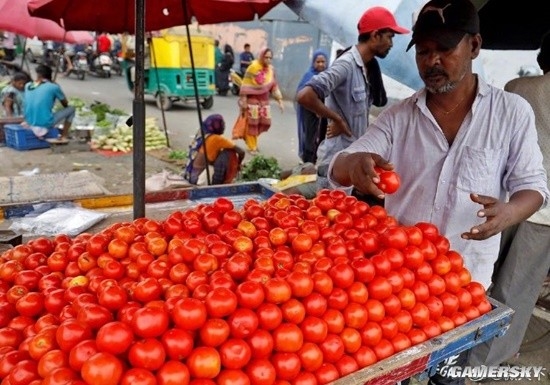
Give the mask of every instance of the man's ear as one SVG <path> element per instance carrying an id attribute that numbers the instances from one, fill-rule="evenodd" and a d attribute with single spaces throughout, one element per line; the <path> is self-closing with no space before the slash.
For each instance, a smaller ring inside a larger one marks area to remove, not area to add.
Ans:
<path id="1" fill-rule="evenodd" d="M 480 34 L 479 33 L 475 35 L 474 35 L 471 40 L 471 56 L 472 60 L 477 58 L 479 55 L 481 49 L 482 43 L 482 38 Z"/>

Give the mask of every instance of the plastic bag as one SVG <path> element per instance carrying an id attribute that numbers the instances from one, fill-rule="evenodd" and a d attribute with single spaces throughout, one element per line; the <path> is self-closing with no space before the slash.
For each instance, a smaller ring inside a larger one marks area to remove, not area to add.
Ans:
<path id="1" fill-rule="evenodd" d="M 37 216 L 14 219 L 9 228 L 10 230 L 27 232 L 39 235 L 52 236 L 59 234 L 66 234 L 70 236 L 75 236 L 88 229 L 108 216 L 108 214 L 94 211 L 77 207 L 58 207 L 47 211 Z"/>
<path id="2" fill-rule="evenodd" d="M 232 132 L 232 139 L 242 139 L 246 133 L 248 128 L 248 121 L 246 115 L 240 114 L 239 115 L 233 127 Z"/>

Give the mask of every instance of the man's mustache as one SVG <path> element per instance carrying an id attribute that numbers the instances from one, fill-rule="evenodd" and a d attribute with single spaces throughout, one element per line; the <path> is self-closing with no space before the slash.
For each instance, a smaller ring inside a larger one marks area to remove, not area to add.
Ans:
<path id="1" fill-rule="evenodd" d="M 446 72 L 442 69 L 437 67 L 434 67 L 430 68 L 423 72 L 426 77 L 433 76 L 438 76 L 440 75 L 447 76 Z"/>

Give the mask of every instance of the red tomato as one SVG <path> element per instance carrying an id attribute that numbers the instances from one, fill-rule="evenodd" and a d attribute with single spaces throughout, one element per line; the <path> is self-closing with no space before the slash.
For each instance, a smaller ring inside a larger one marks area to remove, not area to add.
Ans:
<path id="1" fill-rule="evenodd" d="M 44 294 L 37 292 L 28 292 L 18 299 L 15 305 L 17 312 L 21 315 L 31 317 L 35 317 L 39 315 L 43 311 L 44 307 Z"/>
<path id="2" fill-rule="evenodd" d="M 486 299 L 486 293 L 484 287 L 478 282 L 473 281 L 466 286 L 465 287 L 470 293 L 472 297 L 472 303 L 473 305 L 477 305 L 482 301 Z"/>
<path id="3" fill-rule="evenodd" d="M 85 340 L 80 342 L 72 348 L 69 354 L 68 361 L 69 366 L 76 371 L 80 371 L 84 363 L 92 356 L 98 352 L 97 344 L 95 340 Z"/>
<path id="4" fill-rule="evenodd" d="M 83 365 L 81 371 L 81 375 L 84 381 L 89 385 L 101 384 L 104 385 L 117 385 L 122 377 L 123 371 L 123 365 L 121 361 L 112 354 L 103 352 L 99 352 L 90 357 Z"/>
<path id="5" fill-rule="evenodd" d="M 167 356 L 172 360 L 183 360 L 190 354 L 194 347 L 194 343 L 193 336 L 187 331 L 180 329 L 175 328 L 167 330 L 162 336 L 161 341 L 165 350 Z"/>
<path id="6" fill-rule="evenodd" d="M 43 378 L 45 378 L 53 371 L 58 368 L 66 367 L 68 364 L 68 359 L 66 354 L 60 350 L 56 349 L 51 350 L 43 355 L 38 362 L 38 366 L 37 368 L 38 374 Z"/>
<path id="7" fill-rule="evenodd" d="M 185 364 L 181 362 L 172 360 L 166 362 L 156 373 L 157 385 L 188 385 L 190 381 L 190 375 L 189 370 Z"/>
<path id="8" fill-rule="evenodd" d="M 238 308 L 228 317 L 227 321 L 230 330 L 230 334 L 235 338 L 241 339 L 249 337 L 258 327 L 259 323 L 259 319 L 255 312 L 250 309 L 244 308 Z"/>
<path id="9" fill-rule="evenodd" d="M 273 385 L 275 382 L 277 373 L 275 368 L 269 359 L 264 359 L 260 358 L 258 359 L 252 359 L 246 367 L 245 372 L 248 376 L 250 380 L 251 385 Z"/>
<path id="10" fill-rule="evenodd" d="M 399 332 L 390 340 L 392 344 L 396 353 L 406 349 L 410 347 L 412 343 L 410 339 L 406 334 Z"/>
<path id="11" fill-rule="evenodd" d="M 77 313 L 76 320 L 89 327 L 89 328 L 93 330 L 98 330 L 102 326 L 109 322 L 113 321 L 113 315 L 111 311 L 101 305 L 89 303 L 81 306 Z"/>
<path id="12" fill-rule="evenodd" d="M 296 353 L 284 353 L 276 353 L 271 357 L 271 361 L 275 369 L 276 373 L 278 379 L 283 380 L 287 380 L 289 381 L 295 378 L 300 372 L 301 367 L 301 363 L 300 359 Z"/>
<path id="13" fill-rule="evenodd" d="M 159 340 L 152 338 L 146 338 L 132 344 L 128 351 L 128 360 L 131 366 L 135 368 L 141 368 L 154 371 L 160 368 L 165 361 L 166 355 L 163 345 Z"/>
<path id="14" fill-rule="evenodd" d="M 393 294 L 388 297 L 382 301 L 385 311 L 385 315 L 389 316 L 393 316 L 397 314 L 402 309 L 402 305 L 401 301 L 399 297 Z M 405 289 L 403 289 L 397 294 L 401 294 Z M 406 289 L 407 290 L 411 293 L 410 290 Z"/>
<path id="15" fill-rule="evenodd" d="M 140 368 L 132 368 L 123 373 L 121 380 L 120 385 L 156 385 L 157 381 L 155 375 L 148 370 Z"/>
<path id="16" fill-rule="evenodd" d="M 114 321 L 106 324 L 99 329 L 97 333 L 96 340 L 98 350 L 116 355 L 123 353 L 129 348 L 133 341 L 134 335 L 130 326 L 125 323 L 118 321 Z"/>
<path id="17" fill-rule="evenodd" d="M 422 329 L 425 333 L 428 339 L 435 337 L 441 334 L 442 331 L 440 326 L 438 322 L 433 320 L 434 319 L 431 319 L 426 322 L 426 324 L 422 326 Z"/>
<path id="18" fill-rule="evenodd" d="M 194 349 L 188 357 L 186 361 L 191 377 L 199 379 L 213 379 L 218 375 L 221 369 L 221 360 L 220 355 L 216 349 L 211 347 L 205 347 L 201 346 Z"/>
<path id="19" fill-rule="evenodd" d="M 392 343 L 388 340 L 384 338 L 382 338 L 376 345 L 372 347 L 372 348 L 378 359 L 379 360 L 386 358 L 394 354 L 395 350 Z"/>
<path id="20" fill-rule="evenodd" d="M 428 307 L 423 303 L 417 302 L 414 307 L 410 310 L 410 312 L 414 325 L 422 327 L 422 326 L 426 325 L 430 318 L 430 311 Z"/>
<path id="21" fill-rule="evenodd" d="M 299 300 L 295 298 L 291 298 L 280 306 L 283 316 L 284 321 L 287 321 L 296 324 L 298 324 L 302 322 L 306 315 L 305 307 Z"/>
<path id="22" fill-rule="evenodd" d="M 257 308 L 256 313 L 258 317 L 259 327 L 265 330 L 272 330 L 279 326 L 283 319 L 283 314 L 281 309 L 276 305 L 272 303 L 263 303 Z"/>
<path id="23" fill-rule="evenodd" d="M 270 356 L 273 350 L 274 344 L 273 337 L 267 330 L 258 329 L 253 333 L 252 333 L 246 341 L 250 347 L 252 355 L 252 357 L 259 358 L 265 358 Z"/>
<path id="24" fill-rule="evenodd" d="M 24 385 L 28 384 L 32 381 L 40 378 L 37 369 L 37 362 L 30 360 L 24 360 L 16 363 L 11 370 L 7 379 L 8 384 L 13 385 Z"/>
<path id="25" fill-rule="evenodd" d="M 363 327 L 367 321 L 368 317 L 368 312 L 366 308 L 361 304 L 352 302 L 347 305 L 343 310 L 344 319 L 346 326 L 357 329 L 359 329 Z"/>
<path id="26" fill-rule="evenodd" d="M 293 323 L 281 323 L 272 333 L 274 344 L 274 349 L 279 352 L 294 352 L 298 351 L 301 347 L 303 343 L 304 339 L 302 331 L 299 326 Z"/>
<path id="27" fill-rule="evenodd" d="M 346 327 L 339 335 L 343 342 L 346 353 L 351 354 L 357 351 L 361 347 L 362 343 L 362 338 L 360 333 L 357 329 Z"/>
<path id="28" fill-rule="evenodd" d="M 329 334 L 325 340 L 319 346 L 323 354 L 324 362 L 334 363 L 338 361 L 343 355 L 345 351 L 344 343 L 341 338 L 337 335 L 333 334 Z"/>
<path id="29" fill-rule="evenodd" d="M 200 329 L 207 319 L 207 310 L 202 301 L 192 298 L 183 298 L 178 301 L 175 304 L 171 315 L 175 325 L 185 330 L 195 330 Z"/>
<path id="30" fill-rule="evenodd" d="M 335 365 L 331 363 L 326 362 L 321 365 L 321 367 L 314 372 L 316 378 L 319 385 L 326 384 L 334 381 L 338 379 L 340 375 Z"/>
<path id="31" fill-rule="evenodd" d="M 302 298 L 307 296 L 313 292 L 314 286 L 314 282 L 310 275 L 302 272 L 294 271 L 288 275 L 287 280 L 291 288 L 293 297 Z"/>
<path id="32" fill-rule="evenodd" d="M 378 175 L 380 180 L 377 184 L 378 188 L 387 194 L 391 194 L 397 191 L 400 186 L 400 179 L 397 173 L 394 171 L 385 170 L 375 166 L 375 170 Z"/>
<path id="33" fill-rule="evenodd" d="M 221 318 L 229 315 L 234 312 L 237 307 L 237 302 L 238 302 L 236 294 L 232 291 L 223 287 L 219 287 L 212 290 L 207 294 L 204 302 L 208 316 L 216 318 Z"/>
<path id="34" fill-rule="evenodd" d="M 163 291 L 162 288 L 157 279 L 149 277 L 138 282 L 132 294 L 134 300 L 144 303 L 159 299 Z"/>
<path id="35" fill-rule="evenodd" d="M 241 339 L 229 339 L 220 346 L 219 351 L 221 361 L 221 365 L 225 368 L 230 369 L 240 369 L 247 365 L 250 360 L 252 356 L 252 352 L 250 347 L 247 342 Z"/>
<path id="36" fill-rule="evenodd" d="M 236 293 L 239 306 L 252 309 L 255 309 L 263 303 L 265 296 L 263 288 L 261 284 L 257 282 L 249 281 L 245 281 L 237 286 Z"/>
<path id="37" fill-rule="evenodd" d="M 341 358 L 335 363 L 335 367 L 336 367 L 340 375 L 341 376 L 345 376 L 358 370 L 359 366 L 355 359 L 351 356 L 347 355 L 345 355 Z"/>
<path id="38" fill-rule="evenodd" d="M 439 298 L 434 296 L 430 296 L 424 303 L 428 308 L 430 313 L 430 317 L 433 321 L 434 320 L 438 318 L 443 314 L 444 308 L 442 300 Z"/>
<path id="39" fill-rule="evenodd" d="M 265 300 L 270 303 L 279 304 L 285 302 L 292 297 L 292 290 L 289 284 L 286 280 L 279 278 L 274 278 L 264 283 Z"/>
<path id="40" fill-rule="evenodd" d="M 390 282 L 385 277 L 379 276 L 375 276 L 367 285 L 369 294 L 369 298 L 380 300 L 382 300 L 390 296 L 393 292 L 393 288 Z"/>
<path id="41" fill-rule="evenodd" d="M 169 323 L 169 316 L 167 311 L 164 306 L 154 307 L 148 306 L 135 311 L 131 323 L 134 334 L 143 338 L 152 338 L 160 336 L 167 330 Z"/>

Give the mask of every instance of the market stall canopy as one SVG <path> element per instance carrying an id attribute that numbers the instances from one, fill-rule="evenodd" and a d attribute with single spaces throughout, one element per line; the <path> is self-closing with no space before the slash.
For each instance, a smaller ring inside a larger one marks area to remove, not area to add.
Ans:
<path id="1" fill-rule="evenodd" d="M 0 30 L 11 32 L 31 38 L 36 37 L 41 40 L 50 40 L 62 42 L 87 44 L 93 42 L 93 37 L 91 33 L 84 31 L 67 31 L 56 23 L 50 20 L 31 16 L 27 8 L 27 1 L 23 0 L 0 0 Z"/>
<path id="2" fill-rule="evenodd" d="M 189 24 L 193 17 L 201 24 L 211 24 L 224 22 L 252 20 L 257 16 L 261 17 L 283 0 L 150 0 L 145 3 L 145 31 L 155 31 L 179 25 Z M 99 0 L 93 1 L 71 0 L 28 0 L 28 7 L 32 15 L 52 20 L 69 29 L 78 28 L 112 33 L 135 32 L 135 0 Z M 187 5 L 187 13 L 183 7 Z"/>

